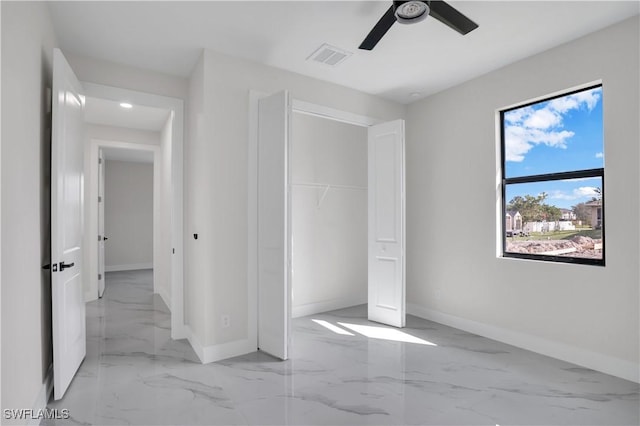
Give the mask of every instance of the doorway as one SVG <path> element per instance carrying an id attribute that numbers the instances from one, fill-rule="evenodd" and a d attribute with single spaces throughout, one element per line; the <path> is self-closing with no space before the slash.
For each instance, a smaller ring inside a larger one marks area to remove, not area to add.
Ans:
<path id="1" fill-rule="evenodd" d="M 153 249 L 154 291 L 160 295 L 171 311 L 171 339 L 185 338 L 183 298 L 183 160 L 183 100 L 90 83 L 83 83 L 88 105 L 95 103 L 97 107 L 87 111 L 86 121 L 94 124 L 88 128 L 89 145 L 85 152 L 85 180 L 87 205 L 85 219 L 86 274 L 85 301 L 98 299 L 101 277 L 98 237 L 99 215 L 98 193 L 99 189 L 99 154 L 101 149 L 112 153 L 119 152 L 122 159 L 141 161 L 144 156 L 153 163 Z M 125 101 L 132 107 L 128 110 L 120 105 Z M 134 109 L 138 114 L 129 114 Z"/>
<path id="2" fill-rule="evenodd" d="M 248 285 L 250 313 L 250 325 L 256 325 L 250 330 L 249 339 L 255 339 L 257 348 L 281 359 L 288 359 L 292 308 L 291 291 L 292 234 L 291 209 L 292 178 L 290 164 L 292 154 L 290 142 L 292 114 L 296 112 L 367 127 L 367 267 L 368 319 L 397 327 L 405 327 L 405 188 L 404 165 L 404 120 L 397 120 L 381 123 L 376 119 L 296 100 L 291 101 L 287 90 L 270 95 L 250 91 L 250 134 L 248 156 L 249 167 L 248 234 Z"/>
<path id="3" fill-rule="evenodd" d="M 159 171 L 154 160 L 156 150 L 129 150 L 101 145 L 99 150 L 98 201 L 98 297 L 102 297 L 105 290 L 106 273 L 118 271 L 144 270 L 153 270 L 154 293 L 159 294 L 168 307 L 170 302 L 168 287 L 168 282 L 162 274 L 158 274 L 157 256 L 154 248 L 158 245 L 159 221 L 162 212 L 159 207 L 161 196 L 160 187 L 157 183 Z"/>
<path id="4" fill-rule="evenodd" d="M 80 82 L 61 51 L 54 48 L 52 96 L 52 154 L 51 179 L 54 184 L 51 191 L 52 257 L 56 263 L 51 265 L 52 279 L 52 314 L 54 398 L 61 399 L 86 355 L 85 303 L 99 296 L 98 253 L 98 198 L 99 150 L 96 138 L 86 131 L 91 120 L 87 100 L 94 99 L 94 117 L 107 122 L 96 122 L 97 126 L 108 124 L 119 116 L 120 108 L 130 109 L 136 104 L 140 111 L 162 109 L 162 127 L 159 146 L 152 148 L 158 151 L 163 174 L 157 181 L 162 183 L 160 193 L 167 206 L 163 245 L 159 249 L 168 262 L 158 264 L 166 267 L 168 305 L 171 311 L 171 339 L 185 338 L 182 271 L 183 265 L 183 196 L 183 100 L 95 84 Z M 122 125 L 114 129 L 126 129 L 132 126 Z"/>

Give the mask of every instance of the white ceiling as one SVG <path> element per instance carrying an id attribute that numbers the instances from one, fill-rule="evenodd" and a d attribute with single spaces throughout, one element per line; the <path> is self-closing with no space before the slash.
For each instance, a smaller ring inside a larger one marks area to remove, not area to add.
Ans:
<path id="1" fill-rule="evenodd" d="M 167 120 L 170 113 L 169 110 L 146 106 L 134 105 L 129 109 L 122 108 L 119 102 L 98 98 L 90 97 L 86 97 L 85 114 L 85 120 L 87 123 L 151 131 L 161 131 Z"/>
<path id="2" fill-rule="evenodd" d="M 85 123 L 94 124 L 149 131 L 161 132 L 170 114 L 169 110 L 133 104 L 131 109 L 122 108 L 119 102 L 87 96 L 85 100 Z M 153 163 L 153 152 L 148 150 L 140 150 L 110 147 L 104 147 L 103 152 L 106 160 L 148 163 Z M 124 99 L 120 101 L 128 101 Z"/>
<path id="3" fill-rule="evenodd" d="M 195 1 L 96 2 L 92 1 L 50 2 L 52 16 L 61 47 L 73 53 L 185 77 L 189 76 L 203 48 L 241 57 L 353 88 L 402 103 L 408 103 L 524 58 L 618 22 L 639 12 L 640 1 L 466 1 L 450 0 L 450 4 L 479 24 L 479 28 L 464 37 L 434 19 L 411 25 L 395 24 L 373 51 L 361 51 L 356 48 L 392 2 L 388 1 Z M 335 68 L 305 60 L 324 42 L 355 53 Z"/>

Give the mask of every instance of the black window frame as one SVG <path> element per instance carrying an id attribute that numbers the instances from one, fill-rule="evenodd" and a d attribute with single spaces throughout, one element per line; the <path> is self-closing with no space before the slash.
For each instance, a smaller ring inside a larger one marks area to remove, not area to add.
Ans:
<path id="1" fill-rule="evenodd" d="M 605 232 L 606 228 L 605 213 L 605 182 L 604 167 L 599 168 L 531 175 L 506 178 L 506 155 L 505 132 L 505 114 L 511 111 L 538 104 L 596 88 L 602 88 L 604 84 L 600 83 L 552 96 L 500 110 L 501 170 L 501 201 L 502 211 L 501 220 L 502 258 L 514 258 L 562 263 L 605 266 L 606 252 L 606 245 Z M 580 178 L 601 178 L 601 221 L 602 243 L 602 259 L 571 257 L 565 256 L 507 252 L 506 220 L 507 209 L 506 190 L 507 186 L 511 184 L 536 183 L 541 182 L 574 179 Z"/>

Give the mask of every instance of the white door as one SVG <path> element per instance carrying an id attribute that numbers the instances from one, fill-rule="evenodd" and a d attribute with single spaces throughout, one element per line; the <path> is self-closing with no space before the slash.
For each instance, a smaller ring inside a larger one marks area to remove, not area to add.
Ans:
<path id="1" fill-rule="evenodd" d="M 60 50 L 54 49 L 53 84 L 51 179 L 51 207 L 52 233 L 51 238 L 52 280 L 52 317 L 54 377 L 54 397 L 57 401 L 62 398 L 86 354 L 85 308 L 82 278 L 83 174 L 84 108 L 84 98 L 80 84 Z"/>
<path id="2" fill-rule="evenodd" d="M 368 307 L 368 319 L 374 321 L 397 327 L 405 327 L 405 192 L 404 123 L 402 119 L 369 127 L 368 133 Z"/>
<path id="3" fill-rule="evenodd" d="M 290 228 L 289 199 L 289 180 L 288 171 L 290 123 L 290 100 L 288 92 L 283 91 L 260 100 L 258 118 L 258 346 L 260 350 L 284 360 L 288 358 L 290 327 L 290 241 L 288 237 Z"/>
<path id="4" fill-rule="evenodd" d="M 98 296 L 100 299 L 103 295 L 105 290 L 105 240 L 107 239 L 104 234 L 105 193 L 105 163 L 103 150 L 99 148 L 98 159 L 98 234 L 97 238 L 98 242 Z"/>

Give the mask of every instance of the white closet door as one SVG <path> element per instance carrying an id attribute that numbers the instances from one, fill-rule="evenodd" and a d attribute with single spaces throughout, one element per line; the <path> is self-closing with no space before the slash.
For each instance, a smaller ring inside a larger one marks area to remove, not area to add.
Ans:
<path id="1" fill-rule="evenodd" d="M 368 135 L 368 213 L 369 217 L 368 230 L 368 319 L 374 321 L 397 327 L 405 327 L 405 172 L 404 143 L 404 120 L 398 120 L 369 127 Z"/>
<path id="2" fill-rule="evenodd" d="M 288 173 L 290 122 L 291 105 L 288 92 L 283 91 L 259 100 L 258 135 L 258 346 L 260 350 L 286 361 L 289 355 L 290 323 L 290 242 L 288 237 L 290 226 L 289 178 Z"/>

